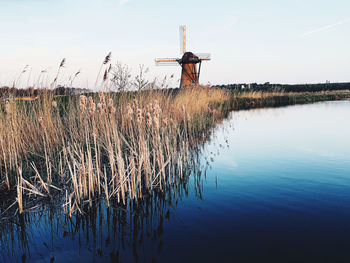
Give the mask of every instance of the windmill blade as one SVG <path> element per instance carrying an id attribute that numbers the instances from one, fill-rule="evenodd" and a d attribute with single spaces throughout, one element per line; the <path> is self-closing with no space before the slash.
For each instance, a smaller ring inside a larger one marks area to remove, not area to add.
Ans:
<path id="1" fill-rule="evenodd" d="M 156 66 L 175 66 L 179 65 L 178 63 L 179 59 L 175 58 L 157 58 L 159 59 L 155 59 Z"/>
<path id="2" fill-rule="evenodd" d="M 177 62 L 156 62 L 156 66 L 177 66 L 180 64 Z"/>
<path id="3" fill-rule="evenodd" d="M 196 56 L 201 60 L 211 60 L 211 54 L 209 53 L 195 53 Z"/>
<path id="4" fill-rule="evenodd" d="M 180 53 L 181 57 L 185 52 L 186 54 L 186 27 L 187 26 L 183 25 L 179 27 L 180 39 Z"/>

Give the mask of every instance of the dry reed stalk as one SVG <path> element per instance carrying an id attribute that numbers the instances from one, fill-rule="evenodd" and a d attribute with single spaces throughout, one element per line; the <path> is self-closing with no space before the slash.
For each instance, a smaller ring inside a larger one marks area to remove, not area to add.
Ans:
<path id="1" fill-rule="evenodd" d="M 21 168 L 18 168 L 18 172 L 17 187 L 17 196 L 18 210 L 21 215 L 23 212 L 23 198 L 22 193 L 23 195 L 22 188 L 22 172 Z"/>
<path id="2" fill-rule="evenodd" d="M 37 168 L 33 162 L 32 161 L 31 165 L 35 173 L 35 178 L 38 179 L 41 186 L 47 193 L 48 194 L 50 194 L 50 191 L 48 185 L 44 182 L 39 173 Z"/>
<path id="3" fill-rule="evenodd" d="M 52 87 L 55 88 L 60 72 L 61 68 L 63 68 L 65 66 L 66 60 L 67 59 L 63 58 L 58 68 L 58 70 L 55 78 L 54 79 L 53 84 L 52 82 Z"/>
<path id="4" fill-rule="evenodd" d="M 225 94 L 215 90 L 208 92 L 206 88 L 198 90 L 184 90 L 173 96 L 159 92 L 138 93 L 133 101 L 125 95 L 121 95 L 117 107 L 111 96 L 99 91 L 98 98 L 82 96 L 68 103 L 65 113 L 61 116 L 52 104 L 52 98 L 43 99 L 36 107 L 25 108 L 17 107 L 11 108 L 11 117 L 7 126 L 0 126 L 0 157 L 1 171 L 10 190 L 11 180 L 10 175 L 20 162 L 25 161 L 29 152 L 33 157 L 29 161 L 30 173 L 34 174 L 33 179 L 27 178 L 20 182 L 26 184 L 26 190 L 32 194 L 50 194 L 50 188 L 61 191 L 52 184 L 59 181 L 66 188 L 66 195 L 64 209 L 70 216 L 75 210 L 79 212 L 86 199 L 90 202 L 98 195 L 104 193 L 108 206 L 111 197 L 126 205 L 127 199 L 142 198 L 142 189 L 150 191 L 155 188 L 163 189 L 175 181 L 176 176 L 183 177 L 183 165 L 190 159 L 188 151 L 196 130 L 191 124 L 192 116 L 209 110 L 208 104 L 225 100 Z M 46 170 L 47 182 L 39 175 L 39 171 Z M 193 105 L 193 97 L 199 98 L 198 105 Z M 0 113 L 0 121 L 5 120 L 7 115 Z M 187 97 L 192 96 L 192 103 Z M 99 101 L 96 109 L 95 101 Z"/>
<path id="5" fill-rule="evenodd" d="M 29 194 L 29 195 L 33 194 L 34 195 L 38 195 L 42 197 L 45 197 L 45 195 L 39 191 L 39 189 L 29 182 L 23 178 L 22 179 L 22 190 L 26 190 Z M 26 188 L 25 185 L 29 187 L 30 188 Z"/>
<path id="6" fill-rule="evenodd" d="M 110 51 L 106 56 L 103 62 L 100 67 L 96 80 L 95 85 L 95 89 L 97 86 L 97 85 L 101 72 L 103 68 L 103 66 L 107 65 L 110 62 L 112 54 Z"/>

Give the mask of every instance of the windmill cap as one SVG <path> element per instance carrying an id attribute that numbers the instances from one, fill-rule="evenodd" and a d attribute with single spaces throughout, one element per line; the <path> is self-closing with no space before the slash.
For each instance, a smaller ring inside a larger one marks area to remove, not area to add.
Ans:
<path id="1" fill-rule="evenodd" d="M 199 63 L 200 61 L 199 57 L 194 54 L 191 52 L 186 52 L 182 57 L 179 62 L 179 63 L 183 64 L 194 63 Z"/>

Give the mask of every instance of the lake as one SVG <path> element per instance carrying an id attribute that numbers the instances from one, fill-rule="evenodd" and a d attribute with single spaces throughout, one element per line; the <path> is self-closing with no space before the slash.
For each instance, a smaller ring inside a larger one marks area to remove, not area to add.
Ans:
<path id="1" fill-rule="evenodd" d="M 193 170 L 187 180 L 162 193 L 146 197 L 144 201 L 123 207 L 113 204 L 108 209 L 103 201 L 97 202 L 82 216 L 66 217 L 61 210 L 48 206 L 33 213 L 0 224 L 0 262 L 221 262 L 350 262 L 350 100 L 344 100 L 266 109 L 258 109 L 234 112 L 213 130 L 210 140 L 202 146 Z"/>

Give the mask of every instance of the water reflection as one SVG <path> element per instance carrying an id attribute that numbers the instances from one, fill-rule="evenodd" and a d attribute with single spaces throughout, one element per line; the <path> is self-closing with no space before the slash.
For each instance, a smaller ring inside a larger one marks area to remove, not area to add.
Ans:
<path id="1" fill-rule="evenodd" d="M 201 152 L 205 143 L 211 136 L 211 130 L 203 136 L 193 145 L 189 160 L 182 172 L 183 176 L 174 178 L 165 189 L 143 194 L 142 199 L 130 200 L 124 205 L 112 199 L 108 208 L 104 200 L 95 200 L 91 205 L 87 203 L 84 207 L 82 214 L 77 214 L 71 217 L 63 214 L 62 209 L 48 205 L 40 207 L 35 211 L 14 217 L 3 218 L 0 223 L 0 231 L 1 235 L 0 242 L 0 262 L 75 262 L 79 261 L 86 262 L 156 262 L 157 255 L 162 252 L 163 244 L 164 223 L 169 222 L 178 206 L 190 193 L 200 200 L 203 196 L 203 183 L 209 163 L 201 163 Z"/>
<path id="2" fill-rule="evenodd" d="M 130 201 L 125 207 L 112 202 L 108 209 L 103 202 L 97 202 L 90 206 L 86 205 L 83 215 L 78 214 L 71 218 L 63 215 L 60 210 L 52 209 L 22 215 L 17 218 L 2 222 L 1 228 L 1 253 L 0 262 L 34 262 L 38 260 L 51 261 L 64 259 L 64 255 L 70 257 L 73 263 L 74 257 L 78 256 L 87 261 L 91 261 L 129 262 L 131 259 L 136 262 L 143 261 L 156 253 L 161 253 L 163 243 L 162 238 L 165 221 L 170 219 L 173 209 L 176 209 L 178 202 L 189 192 L 185 183 L 176 190 L 169 190 L 165 192 L 160 192 L 144 197 L 142 201 Z"/>

